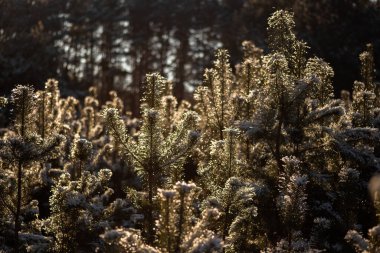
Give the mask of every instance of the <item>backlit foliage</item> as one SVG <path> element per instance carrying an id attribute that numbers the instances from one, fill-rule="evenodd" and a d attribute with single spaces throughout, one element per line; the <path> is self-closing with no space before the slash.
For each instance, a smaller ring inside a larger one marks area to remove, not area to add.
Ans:
<path id="1" fill-rule="evenodd" d="M 142 203 L 146 220 L 145 231 L 150 241 L 152 241 L 154 236 L 153 225 L 154 227 L 154 199 L 156 198 L 158 188 L 167 185 L 171 185 L 182 178 L 182 169 L 186 158 L 196 143 L 199 135 L 196 129 L 198 119 L 198 115 L 192 111 L 187 111 L 182 114 L 176 126 L 167 125 L 168 119 L 163 116 L 173 117 L 169 122 L 174 121 L 174 116 L 168 113 L 168 99 L 174 100 L 170 103 L 175 103 L 175 98 L 171 96 L 171 86 L 163 77 L 158 74 L 151 74 L 146 76 L 146 89 L 142 103 L 142 125 L 139 133 L 136 139 L 132 138 L 128 133 L 124 122 L 119 112 L 116 108 L 106 108 L 103 113 L 105 122 L 109 133 L 120 146 L 121 152 L 129 157 L 133 162 L 137 173 L 147 194 L 147 199 Z"/>
<path id="2" fill-rule="evenodd" d="M 379 89 L 375 81 L 373 48 L 370 44 L 360 56 L 362 78 L 353 84 L 353 92 L 343 91 L 340 99 L 334 98 L 333 69 L 325 60 L 315 56 L 309 57 L 307 44 L 298 38 L 292 12 L 275 11 L 268 21 L 268 39 L 270 52 L 266 53 L 248 40 L 242 43 L 243 59 L 239 65 L 231 66 L 229 53 L 223 49 L 217 50 L 213 65 L 204 71 L 203 81 L 194 92 L 194 106 L 188 101 L 178 101 L 172 94 L 172 83 L 158 73 L 146 74 L 145 87 L 140 106 L 141 118 L 133 118 L 116 91 L 110 91 L 110 101 L 100 102 L 97 88 L 91 87 L 85 98 L 62 97 L 57 80 L 49 79 L 42 90 L 35 91 L 31 86 L 17 85 L 10 97 L 0 97 L 0 113 L 11 117 L 0 132 L 0 252 L 160 252 L 164 253 L 249 252 L 379 252 L 379 228 L 375 222 L 379 209 L 379 178 L 373 175 L 379 171 L 380 116 Z M 367 195 L 368 183 L 372 200 Z"/>

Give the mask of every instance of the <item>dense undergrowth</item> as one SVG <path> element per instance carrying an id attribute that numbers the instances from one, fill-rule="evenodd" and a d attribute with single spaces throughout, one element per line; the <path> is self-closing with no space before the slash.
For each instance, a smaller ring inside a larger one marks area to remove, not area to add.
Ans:
<path id="1" fill-rule="evenodd" d="M 370 44 L 360 56 L 362 80 L 355 82 L 352 94 L 343 91 L 340 99 L 334 99 L 332 79 L 335 72 L 323 59 L 307 56 L 308 45 L 295 37 L 293 15 L 285 11 L 277 11 L 269 18 L 268 27 L 270 53 L 266 54 L 250 42 L 243 42 L 244 58 L 234 69 L 230 66 L 228 51 L 217 50 L 213 67 L 204 71 L 204 83 L 195 90 L 193 105 L 186 101 L 176 102 L 170 81 L 155 73 L 146 75 L 144 98 L 141 102 L 141 119 L 132 118 L 115 92 L 110 93 L 111 100 L 100 105 L 96 88 L 92 87 L 83 102 L 71 97 L 61 98 L 57 80 L 49 79 L 44 90 L 35 90 L 29 86 L 16 85 L 10 98 L 0 98 L 3 117 L 11 115 L 0 135 L 0 251 L 9 252 L 279 252 L 369 252 L 380 251 L 380 229 L 377 225 L 376 213 L 380 212 L 379 198 L 380 180 L 375 174 L 379 169 L 380 143 L 380 93 L 374 81 L 373 53 Z"/>

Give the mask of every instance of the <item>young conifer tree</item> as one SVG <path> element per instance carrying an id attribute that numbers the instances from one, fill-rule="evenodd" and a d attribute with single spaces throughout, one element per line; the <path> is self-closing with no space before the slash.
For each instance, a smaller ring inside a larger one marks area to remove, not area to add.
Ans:
<path id="1" fill-rule="evenodd" d="M 91 174 L 88 170 L 83 171 L 76 180 L 71 180 L 70 173 L 63 173 L 52 188 L 52 194 L 49 200 L 51 208 L 51 215 L 46 219 L 41 222 L 42 228 L 46 230 L 47 234 L 53 237 L 53 242 L 50 248 L 54 252 L 77 252 L 81 250 L 86 250 L 95 251 L 96 247 L 101 247 L 98 236 L 107 229 L 111 229 L 122 224 L 115 221 L 124 217 L 126 221 L 130 214 L 126 202 L 120 199 L 112 200 L 112 195 L 114 191 L 108 186 L 112 173 L 109 169 L 102 169 L 97 173 Z"/>
<path id="2" fill-rule="evenodd" d="M 353 110 L 353 116 L 352 114 L 353 125 L 357 127 L 369 127 L 373 126 L 375 103 L 376 96 L 373 90 L 368 90 L 363 82 L 355 81 L 353 89 L 353 104 L 352 102 Z"/>
<path id="3" fill-rule="evenodd" d="M 3 188 L 8 194 L 2 197 L 3 203 L 13 215 L 14 223 L 14 248 L 17 253 L 20 247 L 19 234 L 22 229 L 22 222 L 23 218 L 22 209 L 30 203 L 30 197 L 27 193 L 32 189 L 26 189 L 29 184 L 27 175 L 28 171 L 33 162 L 37 162 L 47 160 L 56 157 L 60 151 L 60 144 L 64 141 L 64 137 L 60 135 L 54 135 L 49 138 L 44 139 L 37 133 L 35 128 L 36 124 L 35 119 L 33 116 L 36 108 L 36 104 L 34 91 L 32 87 L 18 85 L 12 92 L 12 102 L 14 117 L 14 133 L 7 135 L 9 136 L 1 141 L 0 150 L 0 156 L 4 163 L 2 167 L 5 175 L 10 175 L 6 181 L 15 187 L 10 189 Z"/>
<path id="4" fill-rule="evenodd" d="M 51 79 L 47 81 L 43 90 L 35 92 L 29 86 L 16 86 L 9 103 L 6 98 L 0 98 L 0 107 L 13 106 L 14 125 L 0 132 L 0 251 L 10 251 L 10 245 L 15 251 L 46 252 L 181 252 L 351 252 L 343 237 L 360 252 L 379 252 L 379 226 L 368 229 L 368 236 L 362 235 L 361 227 L 370 227 L 372 206 L 366 195 L 367 180 L 379 169 L 380 145 L 380 90 L 375 84 L 373 48 L 370 44 L 360 56 L 362 80 L 354 83 L 352 101 L 348 92 L 343 92 L 341 100 L 334 98 L 333 79 L 334 73 L 330 65 L 319 57 L 307 58 L 308 45 L 296 37 L 294 17 L 291 12 L 281 10 L 273 13 L 268 21 L 269 55 L 249 42 L 243 42 L 244 60 L 232 70 L 227 50 L 218 50 L 213 67 L 205 71 L 203 85 L 197 88 L 194 97 L 200 117 L 191 110 L 191 104 L 185 101 L 178 105 L 176 98 L 172 96 L 172 84 L 158 74 L 148 74 L 141 109 L 142 119 L 132 119 L 115 91 L 110 92 L 111 101 L 100 105 L 96 88 L 91 88 L 83 103 L 73 97 L 61 98 L 57 81 Z M 44 204 L 34 200 L 36 190 L 40 189 L 42 179 L 44 185 L 52 188 L 49 204 L 51 213 L 44 213 L 47 217 L 41 220 L 37 216 Z M 183 183 L 185 161 L 193 154 L 199 155 L 190 158 L 196 163 L 199 178 L 194 178 L 201 189 L 190 183 Z M 378 178 L 374 177 L 370 184 L 370 190 L 377 213 L 379 199 Z M 113 199 L 120 196 L 124 197 L 126 191 L 135 207 L 129 207 L 129 199 Z M 194 149 L 199 137 L 198 126 L 203 135 L 198 149 Z M 57 133 L 65 134 L 66 146 L 60 148 L 63 138 Z M 111 134 L 103 136 L 104 128 Z"/>
<path id="5" fill-rule="evenodd" d="M 255 103 L 262 89 L 263 83 L 263 73 L 262 62 L 263 50 L 257 47 L 251 41 L 245 41 L 242 43 L 242 47 L 244 54 L 244 58 L 241 64 L 237 65 L 236 76 L 236 82 L 237 86 L 234 98 L 235 121 L 243 128 L 246 124 L 248 126 L 253 119 Z M 243 153 L 244 153 L 246 162 L 249 163 L 251 158 L 252 148 L 252 139 L 246 134 L 240 134 L 240 145 Z"/>
<path id="6" fill-rule="evenodd" d="M 46 81 L 44 90 L 38 91 L 36 93 L 36 107 L 38 118 L 37 125 L 38 133 L 44 141 L 50 136 L 58 132 L 59 128 L 59 122 L 57 119 L 59 107 L 60 92 L 58 86 L 58 80 L 50 79 Z"/>
<path id="7" fill-rule="evenodd" d="M 272 14 L 268 20 L 268 39 L 269 47 L 273 53 L 278 53 L 283 55 L 287 59 L 289 66 L 290 74 L 294 75 L 296 78 L 300 78 L 302 75 L 304 67 L 306 63 L 305 53 L 308 48 L 305 42 L 297 39 L 294 31 L 295 25 L 294 18 L 294 14 L 290 12 L 282 10 L 278 10 Z"/>
<path id="8" fill-rule="evenodd" d="M 257 71 L 252 78 L 259 78 L 261 82 L 260 92 L 252 92 L 253 111 L 249 120 L 240 119 L 236 122 L 241 130 L 252 143 L 252 151 L 249 156 L 247 169 L 251 172 L 246 174 L 256 185 L 257 219 L 260 225 L 256 242 L 262 250 L 263 245 L 273 244 L 270 250 L 294 251 L 299 252 L 313 248 L 311 236 L 314 242 L 321 238 L 323 229 L 333 229 L 325 225 L 333 221 L 340 226 L 344 226 L 343 218 L 337 215 L 338 201 L 332 197 L 338 186 L 333 179 L 338 177 L 342 167 L 347 166 L 346 158 L 358 153 L 357 160 L 349 165 L 357 165 L 358 160 L 364 161 L 364 154 L 358 150 L 358 143 L 368 141 L 368 131 L 363 129 L 349 130 L 359 139 L 355 140 L 344 129 L 351 124 L 348 121 L 351 116 L 345 115 L 346 104 L 338 100 L 334 100 L 332 82 L 333 72 L 331 67 L 321 59 L 315 57 L 307 60 L 306 55 L 307 46 L 295 37 L 293 15 L 286 11 L 277 11 L 270 17 L 268 29 L 271 53 L 262 57 L 261 72 Z M 297 169 L 290 172 L 286 157 L 299 161 Z M 311 233 L 305 232 L 302 222 L 306 224 L 314 223 Z M 298 193 L 303 196 L 299 198 L 300 204 L 287 196 Z M 303 216 L 300 227 L 295 226 L 291 223 Z M 246 76 L 238 75 L 237 83 L 244 83 Z M 296 214 L 297 218 L 290 218 L 289 213 Z M 349 197 L 341 191 L 343 199 Z M 375 161 L 371 157 L 368 161 Z M 364 134 L 359 137 L 359 132 Z M 344 180 L 339 188 L 344 185 Z"/>
<path id="9" fill-rule="evenodd" d="M 134 162 L 135 168 L 142 181 L 144 189 L 147 191 L 147 202 L 144 212 L 146 223 L 145 233 L 148 239 L 148 242 L 152 243 L 154 236 L 154 200 L 157 194 L 157 189 L 168 184 L 172 184 L 182 178 L 182 167 L 187 156 L 197 142 L 199 134 L 196 129 L 198 118 L 197 113 L 188 110 L 182 117 L 176 128 L 171 131 L 164 116 L 167 114 L 167 95 L 170 95 L 171 90 L 170 85 L 163 77 L 155 73 L 146 76 L 146 87 L 142 101 L 141 109 L 142 113 L 142 125 L 136 141 L 128 133 L 124 122 L 117 109 L 113 108 L 109 108 L 104 111 L 104 116 L 108 131 L 120 146 L 122 153 L 126 155 Z"/>
<path id="10" fill-rule="evenodd" d="M 310 95 L 310 99 L 315 100 L 318 104 L 318 106 L 324 106 L 328 104 L 334 97 L 334 90 L 332 84 L 332 80 L 334 73 L 332 69 L 328 63 L 321 59 L 317 57 L 313 57 L 308 60 L 306 65 L 305 72 L 305 81 L 311 85 Z"/>
<path id="11" fill-rule="evenodd" d="M 157 232 L 156 236 L 155 247 L 144 242 L 137 230 L 131 229 L 119 229 L 106 231 L 101 237 L 106 243 L 106 252 L 131 252 L 188 253 L 195 252 L 204 253 L 208 252 L 213 253 L 222 252 L 223 246 L 222 240 L 213 232 L 207 228 L 218 218 L 219 212 L 215 209 L 205 209 L 200 218 L 195 217 L 195 209 L 200 189 L 194 183 L 177 182 L 172 189 L 158 189 L 159 215 L 156 221 L 156 228 Z"/>
<path id="12" fill-rule="evenodd" d="M 203 85 L 197 88 L 194 95 L 196 102 L 196 107 L 200 114 L 202 119 L 201 124 L 203 131 L 202 133 L 204 142 L 208 145 L 211 140 L 223 140 L 225 136 L 224 135 L 223 130 L 231 126 L 234 119 L 232 101 L 233 101 L 232 97 L 234 89 L 233 84 L 233 78 L 232 71 L 229 60 L 229 53 L 225 50 L 221 49 L 216 52 L 216 59 L 214 62 L 214 67 L 210 69 L 206 69 L 204 75 L 204 80 Z"/>
<path id="13" fill-rule="evenodd" d="M 374 91 L 375 87 L 374 82 L 375 72 L 375 68 L 373 50 L 373 45 L 369 43 L 369 44 L 366 45 L 366 50 L 358 56 L 361 62 L 361 73 L 362 79 L 365 85 L 365 88 L 370 91 Z"/>
<path id="14" fill-rule="evenodd" d="M 283 159 L 285 170 L 280 176 L 279 180 L 280 182 L 280 193 L 277 199 L 278 206 L 283 226 L 286 232 L 286 240 L 288 249 L 293 249 L 298 234 L 301 234 L 300 231 L 304 222 L 308 207 L 307 206 L 307 199 L 306 186 L 308 182 L 307 175 L 303 174 L 299 165 L 300 161 L 294 157 L 284 157 Z"/>
<path id="15" fill-rule="evenodd" d="M 239 132 L 237 129 L 228 128 L 224 130 L 225 140 L 212 141 L 209 164 L 200 164 L 199 172 L 202 177 L 202 181 L 204 185 L 204 189 L 208 194 L 206 201 L 206 207 L 216 208 L 220 213 L 219 219 L 213 226 L 225 242 L 227 251 L 232 252 L 235 250 L 244 248 L 244 243 L 239 241 L 239 236 L 237 231 L 245 231 L 249 230 L 247 222 L 251 222 L 256 215 L 256 208 L 253 202 L 255 191 L 253 185 L 248 181 L 243 178 L 245 174 L 244 170 L 247 166 L 239 159 Z M 248 237 L 244 241 L 246 242 L 252 238 Z"/>
<path id="16" fill-rule="evenodd" d="M 370 45 L 367 45 L 367 50 L 359 56 L 362 64 L 361 67 L 362 78 L 363 82 L 357 81 L 354 82 L 352 104 L 347 113 L 350 116 L 347 120 L 346 127 L 340 131 L 336 131 L 335 136 L 335 144 L 342 154 L 343 157 L 357 164 L 359 170 L 366 167 L 373 169 L 379 166 L 375 152 L 380 132 L 378 126 L 378 114 L 379 108 L 377 107 L 376 100 L 378 100 L 378 96 L 376 96 L 373 81 L 374 67 L 372 50 Z M 368 175 L 367 171 L 364 175 Z"/>

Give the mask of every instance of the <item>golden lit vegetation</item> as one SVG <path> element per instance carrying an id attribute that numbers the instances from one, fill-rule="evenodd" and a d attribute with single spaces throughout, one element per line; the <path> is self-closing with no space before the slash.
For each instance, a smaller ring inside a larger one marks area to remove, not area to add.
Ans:
<path id="1" fill-rule="evenodd" d="M 17 85 L 9 99 L 0 98 L 0 109 L 4 114 L 9 108 L 12 120 L 0 135 L 0 252 L 149 252 L 177 253 L 214 252 L 351 252 L 354 248 L 359 252 L 378 252 L 380 248 L 380 231 L 375 221 L 380 189 L 377 176 L 370 183 L 372 200 L 367 197 L 367 185 L 373 174 L 379 170 L 380 116 L 380 96 L 374 80 L 373 50 L 370 44 L 360 56 L 362 80 L 355 82 L 352 97 L 346 90 L 340 99 L 334 99 L 333 70 L 322 58 L 308 56 L 308 45 L 296 37 L 293 13 L 277 10 L 268 20 L 269 54 L 249 42 L 243 42 L 244 59 L 233 70 L 227 50 L 217 50 L 213 67 L 204 71 L 203 81 L 194 92 L 194 106 L 186 101 L 179 101 L 172 95 L 172 83 L 156 73 L 146 75 L 145 88 L 140 106 L 141 118 L 132 118 L 116 92 L 110 92 L 110 101 L 100 103 L 96 88 L 92 87 L 83 101 L 72 97 L 61 97 L 57 81 L 49 79 L 43 90 L 36 91 L 30 86 Z"/>

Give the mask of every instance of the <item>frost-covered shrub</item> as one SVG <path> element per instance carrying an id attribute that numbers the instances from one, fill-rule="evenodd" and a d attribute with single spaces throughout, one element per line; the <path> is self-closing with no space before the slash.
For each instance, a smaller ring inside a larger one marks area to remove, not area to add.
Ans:
<path id="1" fill-rule="evenodd" d="M 94 249 L 99 243 L 97 236 L 105 230 L 116 226 L 129 225 L 124 223 L 129 219 L 129 215 L 133 213 L 133 209 L 128 208 L 127 203 L 119 199 L 112 201 L 113 190 L 107 186 L 112 174 L 109 169 L 102 169 L 96 175 L 84 170 L 79 179 L 72 181 L 70 175 L 65 173 L 61 175 L 57 183 L 52 187 L 52 194 L 50 198 L 51 214 L 47 219 L 42 221 L 42 226 L 53 239 L 53 248 L 55 252 L 76 252 L 81 248 L 90 248 Z M 126 219 L 123 221 L 117 221 L 122 217 Z"/>
<path id="2" fill-rule="evenodd" d="M 279 9 L 268 20 L 268 53 L 248 41 L 242 43 L 243 60 L 235 66 L 231 66 L 229 53 L 223 49 L 217 50 L 213 65 L 204 72 L 203 81 L 194 92 L 194 106 L 188 101 L 178 101 L 172 94 L 172 83 L 156 73 L 146 75 L 140 118 L 133 118 L 116 91 L 109 92 L 110 101 L 102 102 L 95 87 L 91 86 L 85 98 L 61 97 L 58 82 L 50 78 L 41 91 L 27 86 L 17 85 L 11 96 L 0 98 L 0 118 L 10 112 L 11 118 L 0 131 L 0 251 L 29 252 L 263 252 L 351 252 L 354 248 L 359 252 L 377 252 L 379 248 L 379 228 L 375 222 L 379 207 L 377 179 L 370 182 L 371 202 L 366 190 L 369 180 L 380 168 L 380 90 L 375 81 L 374 51 L 370 43 L 359 57 L 361 78 L 353 84 L 353 92 L 343 91 L 340 99 L 335 99 L 333 83 L 334 71 L 324 59 L 309 55 L 307 44 L 296 36 L 293 13 Z"/>
<path id="3" fill-rule="evenodd" d="M 182 178 L 182 171 L 185 160 L 196 143 L 199 135 L 196 131 L 198 117 L 196 113 L 192 111 L 186 111 L 180 118 L 178 123 L 174 129 L 167 124 L 169 115 L 167 105 L 171 90 L 170 85 L 163 77 L 158 74 L 151 74 L 146 76 L 146 82 L 147 86 L 141 106 L 143 121 L 141 128 L 136 139 L 132 138 L 128 132 L 120 113 L 116 108 L 109 108 L 104 110 L 104 119 L 106 123 L 108 132 L 120 146 L 121 152 L 133 161 L 136 172 L 140 178 L 144 189 L 147 193 L 147 200 L 142 204 L 144 207 L 143 211 L 146 218 L 145 232 L 148 237 L 150 242 L 152 242 L 154 234 L 153 228 L 154 224 L 154 198 L 156 197 L 158 188 L 166 185 L 167 183 L 172 184 Z M 173 100 L 172 96 L 169 100 Z"/>
<path id="4" fill-rule="evenodd" d="M 36 101 L 34 91 L 31 87 L 18 85 L 12 92 L 11 103 L 12 101 L 14 119 L 12 132 L 10 131 L 0 142 L 0 158 L 2 161 L 1 172 L 2 178 L 0 187 L 4 193 L 1 198 L 3 207 L 7 208 L 4 215 L 14 222 L 14 248 L 17 252 L 20 247 L 20 241 L 19 234 L 22 229 L 23 223 L 28 221 L 28 216 L 38 214 L 37 202 L 31 199 L 30 193 L 34 188 L 33 175 L 39 170 L 35 166 L 36 163 L 48 160 L 54 158 L 60 154 L 60 146 L 65 138 L 61 135 L 52 135 L 48 138 L 38 134 L 36 128 L 36 122 L 33 116 L 36 109 Z M 29 212 L 32 205 L 34 210 Z"/>
<path id="5" fill-rule="evenodd" d="M 208 229 L 209 225 L 215 221 L 219 216 L 219 212 L 215 209 L 207 209 L 203 211 L 200 218 L 194 217 L 195 212 L 194 205 L 200 189 L 192 183 L 177 182 L 173 188 L 169 190 L 165 189 L 158 189 L 159 207 L 159 216 L 156 222 L 156 240 L 154 244 L 156 248 L 145 243 L 138 230 L 128 229 L 118 229 L 106 231 L 101 237 L 106 244 L 106 252 L 161 252 L 172 253 L 176 252 L 191 253 L 222 252 L 223 246 L 223 242 L 215 233 Z"/>

